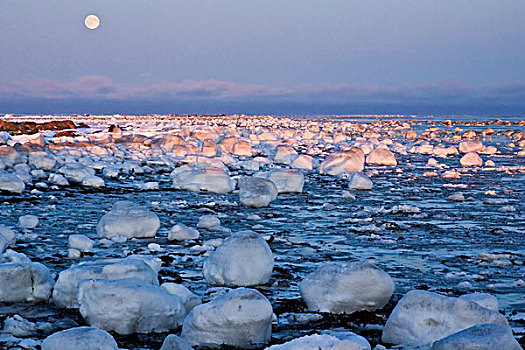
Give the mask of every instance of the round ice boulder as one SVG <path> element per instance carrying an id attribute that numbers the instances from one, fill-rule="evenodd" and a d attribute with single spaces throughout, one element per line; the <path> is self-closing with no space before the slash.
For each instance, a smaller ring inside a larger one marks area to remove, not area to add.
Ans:
<path id="1" fill-rule="evenodd" d="M 311 349 L 334 350 L 370 350 L 371 348 L 369 343 L 362 337 L 356 335 L 356 338 L 344 339 L 340 339 L 334 336 L 326 334 L 320 335 L 315 333 L 314 335 L 304 336 L 279 345 L 274 345 L 266 349 L 269 350 L 296 350 Z"/>
<path id="2" fill-rule="evenodd" d="M 94 241 L 83 235 L 79 234 L 73 234 L 69 236 L 68 240 L 69 248 L 74 249 L 76 249 L 82 252 L 91 252 L 93 251 Z"/>
<path id="3" fill-rule="evenodd" d="M 389 150 L 385 148 L 376 148 L 370 152 L 366 158 L 366 163 L 369 164 L 380 165 L 393 166 L 397 166 L 397 161 L 395 155 Z"/>
<path id="4" fill-rule="evenodd" d="M 321 164 L 319 170 L 321 174 L 334 175 L 339 175 L 343 173 L 351 173 L 357 171 L 363 171 L 364 167 L 365 156 L 363 151 L 357 147 L 352 147 L 348 150 L 335 152 L 329 155 Z"/>
<path id="5" fill-rule="evenodd" d="M 188 288 L 181 284 L 171 283 L 164 283 L 160 286 L 170 293 L 179 297 L 182 300 L 187 314 L 196 306 L 201 304 L 202 300 L 198 296 L 191 292 Z"/>
<path id="6" fill-rule="evenodd" d="M 97 176 L 93 175 L 89 175 L 89 176 L 84 177 L 82 181 L 82 185 L 86 187 L 99 188 L 105 187 L 105 183 L 103 179 Z"/>
<path id="7" fill-rule="evenodd" d="M 173 187 L 195 192 L 200 191 L 205 191 L 215 193 L 225 193 L 233 191 L 234 188 L 234 184 L 230 177 L 223 169 L 214 167 L 208 167 L 203 169 L 198 168 L 190 169 L 178 172 L 173 175 Z"/>
<path id="8" fill-rule="evenodd" d="M 1 235 L 5 238 L 8 245 L 13 245 L 16 241 L 16 235 L 12 229 L 8 227 L 0 225 L 0 235 Z"/>
<path id="9" fill-rule="evenodd" d="M 107 259 L 99 261 L 81 263 L 63 271 L 59 275 L 53 291 L 53 300 L 56 305 L 60 307 L 71 308 L 77 308 L 79 305 L 77 299 L 78 286 L 83 280 L 92 279 L 112 279 L 135 278 L 140 279 L 152 285 L 158 285 L 158 281 L 157 272 L 144 260 L 133 257 L 129 257 L 124 259 Z"/>
<path id="10" fill-rule="evenodd" d="M 107 332 L 103 330 L 91 327 L 78 327 L 54 333 L 45 339 L 42 344 L 42 350 L 62 350 L 66 349 L 85 350 L 118 350 L 117 344 L 112 336 Z"/>
<path id="11" fill-rule="evenodd" d="M 161 350 L 193 350 L 193 349 L 190 344 L 180 337 L 176 335 L 170 334 L 165 339 L 160 349 Z"/>
<path id="12" fill-rule="evenodd" d="M 480 152 L 483 150 L 484 146 L 480 140 L 466 140 L 459 143 L 459 151 L 462 153 L 476 152 Z"/>
<path id="13" fill-rule="evenodd" d="M 274 169 L 269 172 L 265 173 L 259 173 L 255 175 L 257 177 L 266 178 L 274 183 L 279 193 L 300 193 L 303 191 L 304 181 L 304 175 L 301 170 L 295 169 Z"/>
<path id="14" fill-rule="evenodd" d="M 233 234 L 224 241 L 208 258 L 204 263 L 203 275 L 207 282 L 213 285 L 236 286 L 252 286 L 267 283 L 269 280 L 273 269 L 274 261 L 272 253 L 266 241 L 258 234 L 252 231 L 242 231 Z"/>
<path id="15" fill-rule="evenodd" d="M 156 214 L 153 213 L 143 207 L 128 201 L 119 201 L 114 204 L 110 212 L 103 216 L 97 226 L 97 233 L 99 238 L 110 238 L 118 235 L 130 238 L 141 238 L 154 237 L 160 226 L 160 221 Z"/>
<path id="16" fill-rule="evenodd" d="M 4 192 L 16 194 L 20 194 L 25 190 L 25 185 L 23 181 L 17 176 L 15 174 L 2 172 L 0 170 L 0 192 Z"/>
<path id="17" fill-rule="evenodd" d="M 373 184 L 371 180 L 365 175 L 359 172 L 355 172 L 353 173 L 352 173 L 349 179 L 349 183 L 348 187 L 351 189 L 358 190 L 371 190 L 373 186 Z"/>
<path id="18" fill-rule="evenodd" d="M 220 220 L 217 216 L 213 215 L 204 215 L 200 217 L 199 216 L 199 220 L 196 226 L 198 228 L 207 230 L 221 225 Z"/>
<path id="19" fill-rule="evenodd" d="M 308 275 L 299 285 L 300 292 L 310 310 L 335 313 L 351 313 L 362 310 L 371 311 L 384 307 L 394 292 L 394 282 L 386 272 L 366 262 L 353 262 L 344 264 L 334 263 L 327 264 Z"/>
<path id="20" fill-rule="evenodd" d="M 242 205 L 256 208 L 267 207 L 269 203 L 277 198 L 278 192 L 277 188 L 273 182 L 269 180 L 261 178 L 244 176 L 239 179 L 239 200 Z"/>
<path id="21" fill-rule="evenodd" d="M 460 159 L 460 163 L 463 167 L 474 166 L 482 166 L 483 162 L 481 158 L 477 153 L 473 152 L 470 152 L 466 154 Z"/>
<path id="22" fill-rule="evenodd" d="M 29 164 L 32 168 L 37 169 L 45 170 L 48 171 L 52 169 L 56 164 L 56 161 L 54 157 L 46 155 L 30 154 L 29 157 Z"/>
<path id="23" fill-rule="evenodd" d="M 12 263 L 0 264 L 0 301 L 5 302 L 43 301 L 47 301 L 51 294 L 51 290 L 54 284 L 54 281 L 48 268 L 39 263 L 33 262 L 22 262 L 18 263 Z"/>
<path id="24" fill-rule="evenodd" d="M 270 302 L 260 292 L 250 289 L 240 288 L 231 291 L 205 304 L 195 307 L 184 320 L 181 337 L 193 346 L 209 346 L 216 347 L 224 344 L 241 348 L 245 348 L 266 343 L 270 340 L 273 311 Z"/>
<path id="25" fill-rule="evenodd" d="M 174 240 L 180 241 L 187 240 L 195 239 L 199 237 L 200 236 L 199 231 L 193 228 L 187 226 L 183 224 L 177 224 L 169 231 L 167 239 L 171 241 Z"/>
<path id="26" fill-rule="evenodd" d="M 109 331 L 114 331 L 121 334 L 164 332 L 177 328 L 182 322 L 186 314 L 182 300 L 178 297 L 169 293 L 160 287 L 156 286 L 135 278 L 128 279 L 108 280 L 91 279 L 82 281 L 79 285 L 77 298 L 80 306 L 79 311 L 89 325 Z"/>
<path id="27" fill-rule="evenodd" d="M 521 347 L 514 337 L 511 328 L 497 324 L 479 324 L 481 325 L 476 325 L 437 341 L 433 343 L 431 350 L 493 350 L 497 349 L 502 350 L 520 350 Z"/>
<path id="28" fill-rule="evenodd" d="M 382 336 L 383 343 L 400 344 L 411 346 L 428 346 L 435 341 L 475 325 L 487 323 L 493 323 L 508 326 L 506 318 L 497 312 L 485 308 L 474 302 L 457 298 L 444 296 L 430 292 L 414 290 L 405 294 L 395 307 L 387 321 Z"/>
<path id="29" fill-rule="evenodd" d="M 496 297 L 488 293 L 483 293 L 475 292 L 477 293 L 466 294 L 459 297 L 459 299 L 474 302 L 481 306 L 490 310 L 497 311 L 499 310 L 499 305 L 498 301 Z"/>
<path id="30" fill-rule="evenodd" d="M 88 176 L 92 176 L 95 175 L 95 170 L 88 166 L 81 163 L 70 163 L 60 168 L 58 171 L 64 175 L 67 180 L 72 181 L 78 183 L 82 183 L 83 179 Z"/>

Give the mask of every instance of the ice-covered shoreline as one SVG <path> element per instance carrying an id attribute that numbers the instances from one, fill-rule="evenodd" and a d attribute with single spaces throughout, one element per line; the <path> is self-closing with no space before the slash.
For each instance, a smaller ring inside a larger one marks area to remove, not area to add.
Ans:
<path id="1" fill-rule="evenodd" d="M 71 136 L 53 137 L 57 132 L 42 132 L 42 136 L 7 135 L 2 154 L 7 183 L 23 182 L 24 190 L 2 195 L 2 224 L 14 230 L 17 240 L 10 247 L 45 265 L 56 275 L 78 261 L 96 261 L 102 258 L 123 258 L 132 253 L 158 257 L 163 263 L 159 271 L 160 281 L 182 283 L 206 302 L 212 299 L 213 283 L 224 278 L 245 287 L 239 278 L 216 271 L 208 281 L 201 276 L 204 263 L 230 234 L 246 230 L 258 232 L 268 244 L 276 262 L 268 284 L 262 279 L 254 286 L 266 296 L 276 313 L 270 344 L 281 343 L 317 329 L 343 328 L 366 336 L 373 345 L 381 342 L 381 329 L 398 299 L 414 288 L 428 290 L 452 297 L 473 292 L 494 293 L 518 337 L 523 337 L 523 306 L 518 305 L 525 294 L 523 279 L 523 195 L 525 128 L 519 121 L 470 123 L 464 122 L 394 120 L 359 123 L 345 121 L 236 116 L 71 116 L 70 120 L 90 127 L 72 130 Z M 352 316 L 336 316 L 306 309 L 305 303 L 294 303 L 299 297 L 299 282 L 324 263 L 370 260 L 391 275 L 396 284 L 393 300 L 381 311 L 370 311 L 370 324 L 352 324 Z M 158 216 L 161 227 L 143 237 L 139 231 L 128 237 L 110 228 L 97 235 L 96 225 L 115 202 L 125 200 L 133 202 Z M 168 241 L 169 231 L 177 222 L 194 228 L 203 214 L 217 215 L 221 224 L 198 227 L 200 235 L 180 231 L 172 237 L 195 237 L 188 240 Z M 80 245 L 68 247 L 68 236 L 80 233 L 93 241 L 93 248 L 83 252 Z M 62 312 L 51 306 L 47 312 L 26 317 L 38 322 L 58 321 Z M 352 185 L 348 174 L 361 170 L 372 181 L 371 189 L 362 182 Z M 7 120 L 29 120 L 40 122 L 57 119 L 53 116 L 1 118 Z M 237 190 L 242 176 L 264 185 Z M 148 347 L 139 337 L 125 340 L 126 346 Z M 2 307 L 7 317 L 24 310 L 14 305 Z M 50 334 L 48 327 L 36 331 L 36 341 Z M 29 217 L 19 222 L 22 215 L 35 215 L 40 219 L 34 228 Z M 304 184 L 290 172 L 293 168 L 304 176 Z M 251 199 L 243 203 L 242 191 Z M 119 126 L 108 131 L 110 124 Z"/>

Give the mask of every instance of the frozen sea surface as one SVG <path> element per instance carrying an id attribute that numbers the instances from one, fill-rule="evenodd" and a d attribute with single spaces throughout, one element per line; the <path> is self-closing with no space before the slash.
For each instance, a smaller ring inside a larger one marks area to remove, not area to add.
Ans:
<path id="1" fill-rule="evenodd" d="M 412 154 L 404 155 L 396 154 L 398 167 L 366 166 L 366 170 L 376 170 L 371 191 L 353 191 L 354 199 L 344 199 L 342 193 L 347 189 L 348 181 L 340 178 L 320 175 L 316 170 L 307 173 L 303 194 L 282 194 L 266 208 L 248 208 L 239 205 L 237 193 L 219 194 L 186 192 L 173 189 L 168 170 L 151 175 L 127 174 L 115 179 L 105 178 L 106 187 L 102 189 L 88 189 L 79 186 L 45 191 L 33 194 L 26 190 L 22 195 L 0 196 L 1 224 L 16 228 L 19 216 L 32 214 L 39 218 L 39 225 L 33 230 L 16 229 L 19 235 L 15 250 L 49 267 L 57 274 L 76 262 L 67 258 L 68 235 L 82 234 L 98 242 L 95 225 L 115 201 L 130 200 L 147 208 L 160 217 L 161 225 L 156 238 L 132 240 L 106 248 L 97 244 L 92 254 L 84 255 L 83 260 L 123 257 L 132 254 L 144 254 L 158 257 L 164 262 L 159 275 L 161 282 L 180 282 L 207 301 L 213 291 L 201 276 L 205 253 L 191 248 L 210 239 L 227 237 L 226 233 L 203 231 L 197 240 L 175 243 L 167 240 L 168 231 L 178 222 L 194 227 L 203 214 L 218 215 L 221 225 L 234 231 L 252 229 L 265 236 L 275 257 L 275 266 L 270 282 L 257 288 L 270 300 L 278 320 L 273 326 L 272 343 L 281 343 L 318 330 L 343 328 L 364 336 L 373 345 L 380 343 L 381 327 L 402 295 L 414 288 L 454 296 L 472 292 L 487 292 L 495 295 L 517 338 L 525 337 L 525 173 L 515 170 L 525 167 L 525 157 L 514 157 L 498 135 L 484 141 L 485 145 L 495 144 L 502 153 L 491 157 L 499 167 L 510 167 L 507 171 L 480 169 L 466 173 L 459 179 L 423 176 L 429 169 L 426 165 L 429 155 Z M 350 315 L 335 315 L 325 314 L 308 322 L 300 322 L 289 314 L 308 312 L 299 294 L 298 285 L 302 278 L 325 262 L 364 260 L 372 262 L 390 274 L 396 283 L 394 296 L 384 309 L 374 312 L 360 312 Z M 59 309 L 50 304 L 2 304 L 0 308 L 1 319 L 14 314 L 39 322 L 63 323 L 65 328 L 85 323 L 76 311 Z M 167 334 L 149 334 L 126 336 L 114 335 L 120 347 L 158 349 Z M 160 187 L 156 190 L 138 190 L 136 182 L 159 181 Z M 455 192 L 462 192 L 466 201 L 456 202 L 446 199 Z M 441 164 L 459 167 L 457 158 L 438 159 Z M 151 243 L 159 243 L 162 251 L 153 251 L 147 247 Z M 231 170 L 231 175 L 252 174 L 248 171 Z M 254 213 L 262 220 L 252 221 L 246 218 Z M 493 190 L 497 195 L 487 195 L 486 190 Z"/>

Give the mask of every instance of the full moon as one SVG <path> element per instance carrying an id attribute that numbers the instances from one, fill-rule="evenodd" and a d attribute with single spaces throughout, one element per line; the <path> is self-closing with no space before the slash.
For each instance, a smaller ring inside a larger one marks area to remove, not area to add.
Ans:
<path id="1" fill-rule="evenodd" d="M 93 30 L 98 28 L 100 24 L 100 19 L 95 15 L 88 15 L 85 19 L 85 26 L 89 29 Z"/>

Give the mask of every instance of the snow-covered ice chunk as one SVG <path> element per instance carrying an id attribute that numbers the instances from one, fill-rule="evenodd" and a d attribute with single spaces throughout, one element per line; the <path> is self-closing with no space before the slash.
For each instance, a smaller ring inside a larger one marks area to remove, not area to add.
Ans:
<path id="1" fill-rule="evenodd" d="M 295 169 L 274 169 L 269 172 L 265 173 L 259 173 L 255 175 L 257 177 L 266 178 L 274 183 L 279 193 L 300 193 L 303 191 L 304 181 L 304 175 L 301 170 Z"/>
<path id="2" fill-rule="evenodd" d="M 47 171 L 51 170 L 56 164 L 56 159 L 53 157 L 49 155 L 35 154 L 30 154 L 29 157 L 29 164 L 32 168 L 37 169 L 39 169 Z"/>
<path id="3" fill-rule="evenodd" d="M 309 170 L 313 169 L 313 159 L 310 155 L 301 154 L 296 157 L 291 164 L 291 167 L 296 169 L 300 169 Z"/>
<path id="4" fill-rule="evenodd" d="M 0 254 L 3 254 L 6 250 L 8 246 L 8 242 L 6 238 L 1 234 L 0 235 Z"/>
<path id="5" fill-rule="evenodd" d="M 239 200 L 241 204 L 245 206 L 258 208 L 263 207 L 267 207 L 269 203 L 277 198 L 278 192 L 277 188 L 273 182 L 269 180 L 261 178 L 244 176 L 239 179 Z"/>
<path id="6" fill-rule="evenodd" d="M 352 173 L 358 171 L 360 172 L 363 171 L 365 158 L 364 152 L 360 148 L 352 147 L 348 150 L 344 151 L 340 151 L 330 154 L 321 164 L 319 170 L 321 174 L 334 175 L 339 175 L 343 173 Z"/>
<path id="7" fill-rule="evenodd" d="M 181 284 L 171 283 L 164 283 L 160 286 L 170 293 L 179 297 L 180 297 L 185 307 L 186 313 L 188 313 L 196 306 L 201 304 L 202 300 L 198 296 L 191 292 L 188 288 Z"/>
<path id="8" fill-rule="evenodd" d="M 110 212 L 103 216 L 97 226 L 97 231 L 98 237 L 110 238 L 119 235 L 129 238 L 141 238 L 154 237 L 160 226 L 160 221 L 157 215 L 151 212 L 143 207 L 128 201 L 118 201 L 113 206 Z"/>
<path id="9" fill-rule="evenodd" d="M 38 331 L 36 324 L 27 320 L 19 315 L 14 315 L 13 317 L 9 317 L 5 320 L 4 325 L 3 332 L 11 334 L 16 337 L 25 337 L 37 335 Z"/>
<path id="10" fill-rule="evenodd" d="M 184 320 L 181 337 L 194 346 L 214 346 L 227 345 L 244 348 L 266 343 L 271 339 L 271 325 L 273 314 L 272 306 L 265 296 L 254 289 L 238 288 L 212 300 L 211 302 L 195 307 Z"/>
<path id="11" fill-rule="evenodd" d="M 252 231 L 242 231 L 233 234 L 224 241 L 210 256 L 204 263 L 203 275 L 207 282 L 213 285 L 238 286 L 249 286 L 267 283 L 272 273 L 274 262 L 273 255 L 266 241 L 258 234 Z"/>
<path id="12" fill-rule="evenodd" d="M 195 192 L 200 191 L 205 191 L 215 193 L 225 193 L 233 191 L 234 187 L 234 183 L 229 176 L 223 169 L 214 167 L 208 167 L 203 169 L 195 168 L 178 172 L 173 175 L 173 187 Z"/>
<path id="13" fill-rule="evenodd" d="M 103 179 L 97 176 L 93 175 L 89 175 L 85 177 L 84 177 L 82 181 L 82 185 L 86 187 L 99 188 L 105 187 L 105 183 Z"/>
<path id="14" fill-rule="evenodd" d="M 356 335 L 356 338 L 340 339 L 334 336 L 326 334 L 320 335 L 315 333 L 314 335 L 304 336 L 279 345 L 274 345 L 266 349 L 269 350 L 300 350 L 311 349 L 334 350 L 370 350 L 371 348 L 369 343 L 363 338 Z"/>
<path id="15" fill-rule="evenodd" d="M 133 257 L 129 257 L 124 259 L 108 259 L 104 260 L 77 264 L 65 270 L 60 273 L 53 291 L 53 300 L 56 305 L 60 307 L 71 308 L 78 308 L 77 296 L 78 286 L 81 281 L 88 279 L 112 279 L 135 278 L 140 279 L 152 285 L 158 285 L 157 272 L 144 260 Z"/>
<path id="16" fill-rule="evenodd" d="M 348 187 L 351 189 L 358 190 L 371 190 L 373 186 L 373 184 L 369 177 L 359 172 L 353 172 L 350 177 L 349 179 L 349 183 Z"/>
<path id="17" fill-rule="evenodd" d="M 54 284 L 54 281 L 48 268 L 39 263 L 33 262 L 12 263 L 0 264 L 0 301 L 5 302 L 43 301 L 47 302 L 51 294 L 51 290 Z"/>
<path id="18" fill-rule="evenodd" d="M 397 162 L 395 155 L 389 150 L 385 148 L 376 148 L 370 152 L 366 158 L 366 163 L 369 164 L 379 165 L 396 166 Z"/>
<path id="19" fill-rule="evenodd" d="M 466 294 L 459 297 L 459 299 L 474 302 L 483 307 L 497 312 L 499 309 L 499 305 L 498 301 L 496 297 L 488 293 L 483 293 L 475 292 L 477 293 Z"/>
<path id="20" fill-rule="evenodd" d="M 108 280 L 92 279 L 82 281 L 78 287 L 78 295 L 79 311 L 89 325 L 109 331 L 114 331 L 121 334 L 164 332 L 177 328 L 182 322 L 186 314 L 182 300 L 177 296 L 169 293 L 162 288 L 135 278 L 128 279 Z"/>
<path id="21" fill-rule="evenodd" d="M 514 337 L 511 328 L 497 324 L 479 324 L 481 325 L 476 325 L 446 337 L 433 343 L 431 350 L 493 350 L 497 349 L 502 350 L 520 350 L 521 347 Z"/>
<path id="22" fill-rule="evenodd" d="M 366 262 L 354 262 L 344 264 L 330 263 L 318 269 L 305 277 L 299 286 L 301 294 L 310 310 L 337 313 L 351 313 L 363 310 L 372 311 L 381 308 L 386 305 L 393 293 L 395 285 L 390 276 L 384 271 Z"/>
<path id="23" fill-rule="evenodd" d="M 92 176 L 95 175 L 95 170 L 87 165 L 80 163 L 71 163 L 62 167 L 58 170 L 67 180 L 72 181 L 78 183 L 82 183 L 83 179 L 88 176 Z"/>
<path id="24" fill-rule="evenodd" d="M 178 336 L 173 334 L 169 334 L 165 339 L 160 349 L 161 350 L 193 350 L 193 349 L 189 343 L 185 341 L 185 340 Z"/>
<path id="25" fill-rule="evenodd" d="M 48 182 L 51 182 L 49 183 L 59 186 L 69 186 L 69 182 L 68 181 L 64 176 L 60 174 L 53 173 L 49 175 Z"/>
<path id="26" fill-rule="evenodd" d="M 0 171 L 0 192 L 4 191 L 5 192 L 16 194 L 20 194 L 25 190 L 25 185 L 23 181 L 19 177 L 12 173 L 8 173 Z"/>
<path id="27" fill-rule="evenodd" d="M 383 331 L 382 340 L 386 343 L 416 346 L 428 346 L 438 340 L 477 324 L 492 323 L 508 326 L 507 320 L 499 313 L 485 308 L 474 302 L 457 298 L 444 296 L 430 292 L 414 290 L 404 295 L 394 309 L 387 322 Z"/>
<path id="28" fill-rule="evenodd" d="M 481 152 L 484 148 L 484 146 L 480 140 L 466 140 L 459 143 L 459 152 L 463 153 L 476 152 Z"/>
<path id="29" fill-rule="evenodd" d="M 186 240 L 190 240 L 198 238 L 200 236 L 199 231 L 194 228 L 189 227 L 183 224 L 178 224 L 174 226 L 173 226 L 171 230 L 169 231 L 167 239 L 171 241 L 174 240 L 181 241 Z"/>
<path id="30" fill-rule="evenodd" d="M 200 217 L 198 222 L 196 226 L 198 228 L 204 229 L 208 229 L 213 227 L 220 226 L 220 219 L 218 218 L 214 215 L 204 215 Z"/>
<path id="31" fill-rule="evenodd" d="M 67 349 L 84 350 L 118 350 L 118 346 L 113 337 L 107 332 L 103 330 L 91 327 L 78 327 L 56 332 L 45 339 L 42 344 L 42 350 L 63 350 Z"/>
<path id="32" fill-rule="evenodd" d="M 474 166 L 482 166 L 483 162 L 483 161 L 476 152 L 470 152 L 466 154 L 460 159 L 460 163 L 463 167 Z"/>
<path id="33" fill-rule="evenodd" d="M 12 229 L 8 227 L 0 225 L 0 235 L 2 235 L 6 240 L 8 245 L 13 245 L 16 241 L 16 235 Z"/>
<path id="34" fill-rule="evenodd" d="M 93 251 L 94 241 L 90 239 L 84 235 L 78 234 L 71 234 L 68 239 L 68 243 L 70 248 L 79 250 L 81 252 L 91 252 Z"/>
<path id="35" fill-rule="evenodd" d="M 458 202 L 462 202 L 466 199 L 465 198 L 462 192 L 457 192 L 453 194 L 447 197 L 447 198 L 449 201 Z"/>

